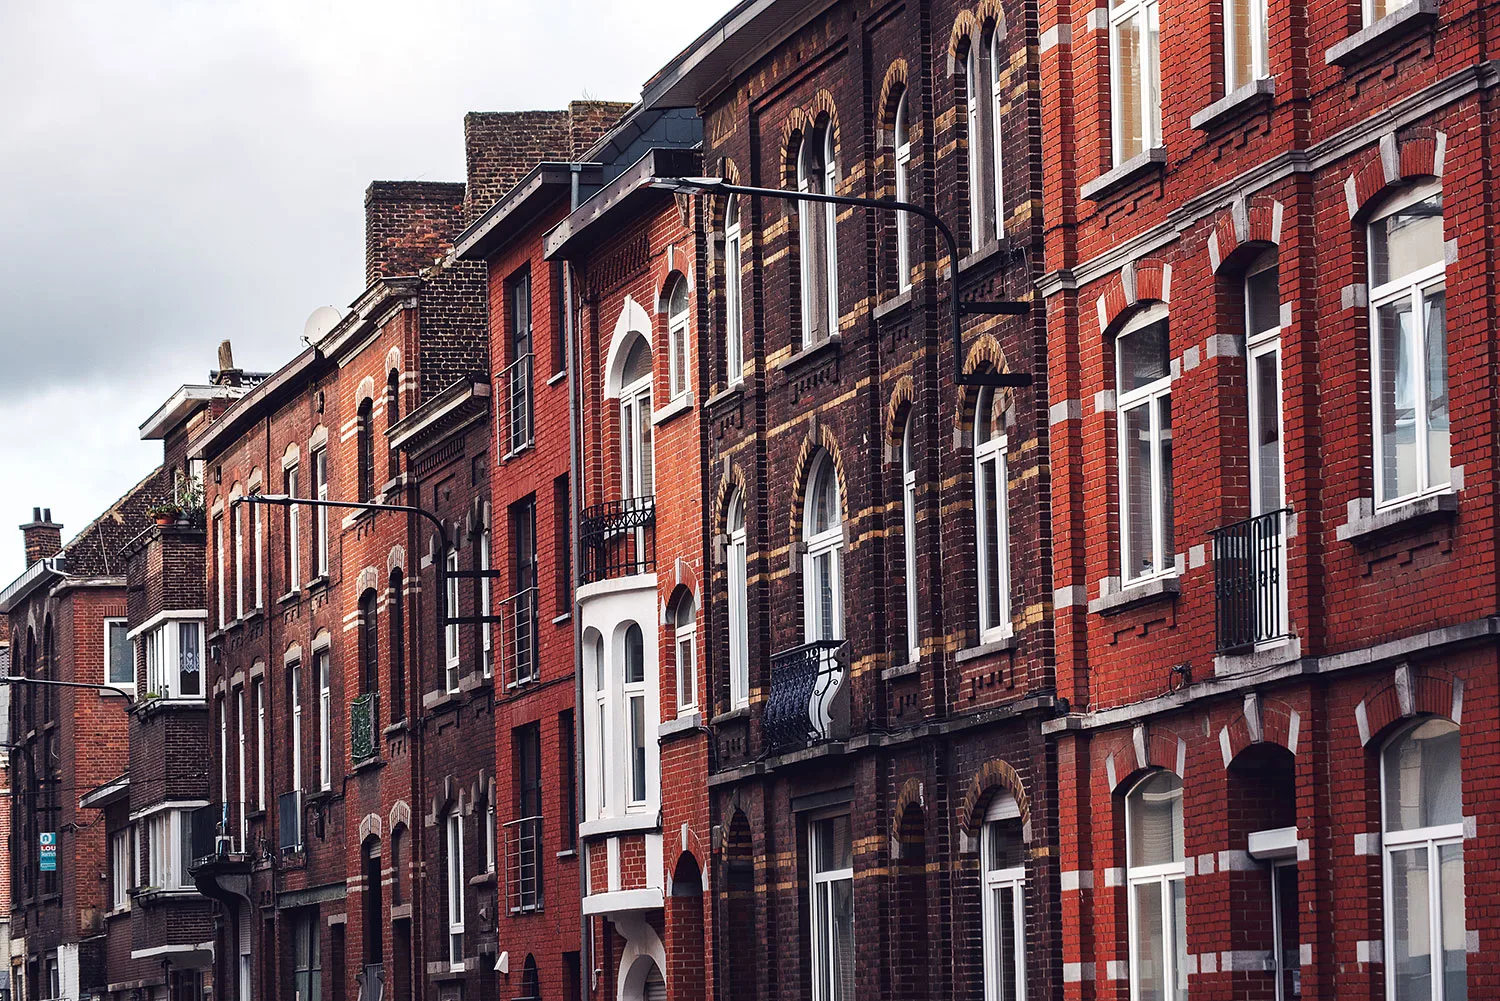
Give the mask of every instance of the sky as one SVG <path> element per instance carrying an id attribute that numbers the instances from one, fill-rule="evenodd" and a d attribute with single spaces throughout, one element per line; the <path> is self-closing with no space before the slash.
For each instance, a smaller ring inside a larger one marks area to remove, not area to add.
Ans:
<path id="1" fill-rule="evenodd" d="M 153 469 L 160 459 L 160 443 L 139 441 L 139 425 L 184 382 L 205 382 L 221 340 L 230 339 L 239 368 L 272 371 L 295 355 L 306 318 L 320 305 L 347 306 L 363 289 L 363 190 L 374 179 L 462 180 L 464 112 L 558 108 L 577 98 L 634 101 L 648 78 L 731 7 L 731 0 L 424 0 L 131 0 L 0 1 L 0 338 L 0 588 L 25 569 L 19 526 L 36 506 L 50 507 L 67 540 Z"/>

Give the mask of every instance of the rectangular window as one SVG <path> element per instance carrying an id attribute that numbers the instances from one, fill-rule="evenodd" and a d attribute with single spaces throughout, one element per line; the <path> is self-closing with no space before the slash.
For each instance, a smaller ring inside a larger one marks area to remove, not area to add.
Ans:
<path id="1" fill-rule="evenodd" d="M 1238 89 L 1268 76 L 1268 17 L 1266 0 L 1226 0 L 1223 6 L 1223 18 L 1225 53 L 1225 95 L 1232 94 Z"/>
<path id="2" fill-rule="evenodd" d="M 296 592 L 301 583 L 300 532 L 300 506 L 294 503 L 284 507 L 284 529 L 286 536 L 285 554 L 286 562 L 286 578 L 288 592 Z M 299 496 L 298 490 L 299 470 L 294 464 L 284 471 L 285 489 L 287 496 L 294 499 Z"/>
<path id="3" fill-rule="evenodd" d="M 459 969 L 463 968 L 463 942 L 465 926 L 465 898 L 466 880 L 463 857 L 462 817 L 456 810 L 446 817 L 446 849 L 449 961 L 452 968 Z"/>
<path id="4" fill-rule="evenodd" d="M 561 802 L 560 806 L 563 819 L 559 837 L 561 851 L 573 851 L 577 828 L 577 775 L 575 717 L 572 709 L 562 710 L 558 717 L 559 739 L 559 752 L 558 773 L 562 778 Z"/>
<path id="5" fill-rule="evenodd" d="M 110 846 L 111 910 L 120 910 L 127 909 L 130 903 L 129 890 L 130 832 L 128 828 L 111 833 Z"/>
<path id="6" fill-rule="evenodd" d="M 625 660 L 622 691 L 625 705 L 625 729 L 628 735 L 629 807 L 642 806 L 647 800 L 648 726 L 647 722 L 643 632 L 638 625 L 632 624 L 627 630 L 624 638 Z"/>
<path id="7" fill-rule="evenodd" d="M 247 749 L 248 737 L 245 707 L 245 693 L 242 687 L 235 690 L 237 732 L 237 759 L 238 793 L 236 808 L 239 818 L 240 837 L 239 844 L 242 851 L 247 843 L 248 825 L 248 798 Z"/>
<path id="8" fill-rule="evenodd" d="M 507 442 L 508 452 L 514 454 L 533 442 L 533 340 L 531 275 L 528 267 L 506 282 L 506 297 L 508 305 L 509 337 L 508 366 L 504 375 L 507 397 L 507 437 L 501 439 Z"/>
<path id="9" fill-rule="evenodd" d="M 332 710 L 331 695 L 330 658 L 328 650 L 324 649 L 317 652 L 315 656 L 315 665 L 319 687 L 319 769 L 321 788 L 328 791 L 332 786 L 331 763 L 331 714 Z"/>
<path id="10" fill-rule="evenodd" d="M 1115 0 L 1110 9 L 1110 49 L 1112 125 L 1114 164 L 1119 165 L 1161 144 L 1161 129 L 1158 0 Z"/>
<path id="11" fill-rule="evenodd" d="M 855 1001 L 855 960 L 853 918 L 852 842 L 849 816 L 839 816 L 812 822 L 809 827 L 811 914 L 813 1001 Z"/>
<path id="12" fill-rule="evenodd" d="M 738 198 L 731 196 L 727 203 L 725 222 L 726 230 L 725 255 L 725 373 L 727 385 L 733 386 L 742 383 L 744 362 L 743 351 L 742 252 L 743 241 Z M 900 181 L 898 177 L 898 199 L 902 198 Z"/>
<path id="13" fill-rule="evenodd" d="M 1025 971 L 1024 866 L 1019 820 L 986 822 L 981 831 L 983 956 L 985 968 L 985 1001 L 1025 1001 L 1026 993 Z M 1012 799 L 1003 801 L 1018 815 Z"/>
<path id="14" fill-rule="evenodd" d="M 1126 584 L 1175 571 L 1173 512 L 1171 384 L 1168 320 L 1165 311 L 1151 310 L 1134 319 L 1116 339 L 1117 375 L 1117 422 L 1122 554 L 1121 575 Z"/>
<path id="15" fill-rule="evenodd" d="M 321 984 L 321 942 L 319 913 L 316 908 L 310 908 L 296 919 L 294 930 L 294 989 L 296 1001 L 322 1001 Z"/>
<path id="16" fill-rule="evenodd" d="M 449 622 L 445 627 L 446 688 L 448 692 L 459 692 L 460 645 L 459 640 L 459 625 Z M 455 548 L 449 551 L 446 560 L 446 579 L 444 589 L 446 593 L 446 618 L 450 619 L 459 616 L 459 580 L 457 576 L 459 568 L 458 554 Z"/>
<path id="17" fill-rule="evenodd" d="M 134 689 L 136 680 L 133 648 L 127 636 L 129 623 L 124 619 L 111 618 L 105 620 L 105 638 L 106 684 Z"/>
<path id="18" fill-rule="evenodd" d="M 487 503 L 484 507 L 484 520 L 477 542 L 477 568 L 482 572 L 490 572 L 492 564 L 492 515 L 490 507 Z M 486 678 L 493 677 L 495 656 L 494 645 L 493 624 L 486 622 L 477 626 L 480 638 L 482 675 Z M 492 582 L 490 577 L 482 576 L 479 581 L 479 616 L 492 616 Z"/>
<path id="19" fill-rule="evenodd" d="M 157 889 L 179 889 L 189 885 L 184 857 L 191 851 L 191 833 L 188 824 L 189 813 L 170 809 L 152 814 L 147 820 L 148 856 L 148 885 Z"/>
<path id="20" fill-rule="evenodd" d="M 233 540 L 234 554 L 235 602 L 236 617 L 243 620 L 246 610 L 245 573 L 245 543 L 244 520 L 245 505 L 242 501 L 233 504 L 232 515 Z"/>
<path id="21" fill-rule="evenodd" d="M 256 774 L 257 786 L 256 805 L 258 810 L 264 811 L 266 807 L 266 719 L 265 688 L 263 680 L 256 680 L 253 685 L 254 699 L 254 709 L 256 717 Z"/>
<path id="22" fill-rule="evenodd" d="M 512 834 L 508 841 L 508 873 L 510 904 L 512 910 L 534 910 L 542 907 L 542 826 L 543 796 L 541 758 L 540 723 L 531 723 L 513 730 L 514 783 L 516 792 L 515 819 L 511 824 Z"/>
<path id="23" fill-rule="evenodd" d="M 550 320 L 552 347 L 552 361 L 551 368 L 554 375 L 563 374 L 567 369 L 567 332 L 564 320 L 565 315 L 564 294 L 564 266 L 562 261 L 556 260 L 550 262 Z"/>
<path id="24" fill-rule="evenodd" d="M 176 623 L 178 647 L 175 660 L 177 668 L 177 687 L 176 696 L 180 698 L 201 698 L 204 692 L 202 681 L 202 653 L 203 639 L 201 622 L 192 621 Z"/>
<path id="25" fill-rule="evenodd" d="M 570 614 L 572 610 L 573 569 L 571 547 L 571 499 L 568 474 L 564 474 L 554 480 L 553 493 L 554 549 L 555 588 L 557 597 L 556 614 L 560 616 Z"/>
<path id="26" fill-rule="evenodd" d="M 140 639 L 144 646 L 147 692 L 160 698 L 197 699 L 203 697 L 202 670 L 203 624 L 197 620 L 185 621 L 169 621 L 143 634 Z"/>
<path id="27" fill-rule="evenodd" d="M 292 788 L 295 792 L 303 789 L 302 735 L 303 710 L 301 692 L 301 664 L 293 660 L 287 666 L 288 694 L 291 747 L 291 766 Z"/>
<path id="28" fill-rule="evenodd" d="M 538 570 L 535 496 L 530 496 L 510 507 L 511 537 L 511 580 L 514 593 L 506 602 L 507 651 L 511 672 L 510 683 L 517 685 L 537 680 L 539 675 L 538 614 L 536 597 Z"/>
<path id="29" fill-rule="evenodd" d="M 226 586 L 225 579 L 226 571 L 224 525 L 223 516 L 217 515 L 213 519 L 212 538 L 214 549 L 214 564 L 217 610 L 217 624 L 221 629 L 226 623 Z"/>
<path id="30" fill-rule="evenodd" d="M 675 631 L 674 655 L 676 666 L 677 711 L 680 716 L 696 711 L 698 707 L 697 690 L 696 623 L 695 606 L 690 597 L 683 597 L 679 602 Z"/>
<path id="31" fill-rule="evenodd" d="M 327 507 L 319 506 L 315 510 L 316 539 L 315 544 L 318 576 L 325 577 L 329 576 L 330 558 L 329 516 Z M 328 470 L 326 449 L 320 448 L 313 453 L 314 493 L 316 499 L 326 501 L 329 497 Z"/>
<path id="32" fill-rule="evenodd" d="M 255 608 L 259 610 L 265 608 L 264 591 L 265 580 L 264 559 L 264 533 L 263 506 L 259 504 L 252 504 L 252 533 L 254 549 L 253 565 L 254 569 L 254 596 Z"/>

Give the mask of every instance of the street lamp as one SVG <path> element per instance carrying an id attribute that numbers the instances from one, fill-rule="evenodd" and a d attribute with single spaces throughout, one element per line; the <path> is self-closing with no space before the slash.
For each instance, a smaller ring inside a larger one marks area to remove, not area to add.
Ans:
<path id="1" fill-rule="evenodd" d="M 648 186 L 672 192 L 694 195 L 718 194 L 882 209 L 919 216 L 932 224 L 947 244 L 952 277 L 951 296 L 951 334 L 955 359 L 956 381 L 959 386 L 992 387 L 1028 387 L 1034 382 L 1031 373 L 963 372 L 962 317 L 966 315 L 995 315 L 1022 316 L 1031 314 L 1032 303 L 1014 300 L 963 302 L 959 294 L 957 241 L 951 230 L 935 212 L 921 205 L 892 199 L 860 197 L 740 185 L 716 177 L 652 177 L 645 182 Z"/>

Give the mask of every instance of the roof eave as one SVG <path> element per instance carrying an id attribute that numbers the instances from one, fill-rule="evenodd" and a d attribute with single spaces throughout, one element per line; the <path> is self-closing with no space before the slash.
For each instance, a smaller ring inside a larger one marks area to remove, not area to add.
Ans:
<path id="1" fill-rule="evenodd" d="M 695 149 L 654 148 L 575 210 L 545 237 L 544 248 L 546 259 L 573 258 L 593 247 L 611 231 L 602 225 L 630 212 L 638 212 L 644 205 L 671 199 L 670 193 L 648 185 L 651 178 L 694 176 L 701 171 L 702 153 Z"/>
<path id="2" fill-rule="evenodd" d="M 458 237 L 453 248 L 453 257 L 458 260 L 479 261 L 486 259 L 520 234 L 559 199 L 570 192 L 575 176 L 580 184 L 597 185 L 602 181 L 603 165 L 598 163 L 542 162 L 535 167 Z"/>

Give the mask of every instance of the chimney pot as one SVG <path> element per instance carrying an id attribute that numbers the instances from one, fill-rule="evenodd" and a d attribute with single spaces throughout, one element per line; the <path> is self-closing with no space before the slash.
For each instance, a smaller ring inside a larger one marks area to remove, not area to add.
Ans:
<path id="1" fill-rule="evenodd" d="M 52 522 L 50 508 L 38 507 L 33 507 L 33 520 L 29 523 L 21 526 L 25 551 L 26 565 L 29 568 L 41 560 L 57 555 L 61 550 L 61 525 Z"/>

